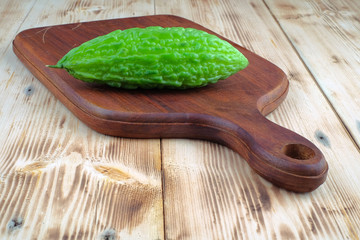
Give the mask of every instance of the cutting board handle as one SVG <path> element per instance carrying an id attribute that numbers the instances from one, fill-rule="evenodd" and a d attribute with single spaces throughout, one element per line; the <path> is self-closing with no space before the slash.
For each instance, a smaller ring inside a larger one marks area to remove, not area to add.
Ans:
<path id="1" fill-rule="evenodd" d="M 266 118 L 259 112 L 253 115 L 256 119 L 256 127 L 252 124 L 247 124 L 243 117 L 237 124 L 240 128 L 236 130 L 239 141 L 237 141 L 237 146 L 230 144 L 233 149 L 238 151 L 248 162 L 251 167 L 260 175 L 276 185 L 291 191 L 300 192 L 308 192 L 314 190 L 324 182 L 327 174 L 328 166 L 322 153 L 314 144 L 305 138 L 294 132 L 284 128 L 272 122 Z"/>

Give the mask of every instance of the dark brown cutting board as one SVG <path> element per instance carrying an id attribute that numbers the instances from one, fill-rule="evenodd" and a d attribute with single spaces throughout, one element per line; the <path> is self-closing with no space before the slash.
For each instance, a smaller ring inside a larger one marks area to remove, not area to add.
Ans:
<path id="1" fill-rule="evenodd" d="M 314 190 L 324 182 L 327 174 L 328 166 L 322 154 L 316 146 L 306 139 L 267 120 L 264 116 L 276 108 L 286 96 L 288 89 L 288 81 L 283 71 L 268 61 L 228 40 L 248 58 L 250 66 L 227 79 L 202 88 L 186 90 L 121 90 L 97 84 L 84 83 L 70 76 L 65 70 L 48 68 L 44 65 L 54 64 L 72 48 L 97 36 L 106 34 L 116 29 L 125 29 L 135 27 L 157 26 L 170 27 L 176 26 L 196 28 L 214 34 L 212 31 L 184 18 L 168 15 L 158 15 L 60 25 L 25 30 L 17 35 L 13 42 L 13 50 L 23 63 L 60 101 L 88 126 L 101 133 L 117 136 L 136 138 L 192 138 L 210 140 L 228 146 L 241 155 L 258 174 L 276 185 L 292 191 L 305 192 Z"/>

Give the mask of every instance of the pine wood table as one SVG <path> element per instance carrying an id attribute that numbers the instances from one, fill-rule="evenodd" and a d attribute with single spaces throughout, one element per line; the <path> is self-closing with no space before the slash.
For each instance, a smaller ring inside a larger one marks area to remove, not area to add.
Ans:
<path id="1" fill-rule="evenodd" d="M 2 0 L 0 4 L 0 184 L 0 239 L 255 239 L 359 239 L 360 233 L 360 43 L 360 2 L 349 0 L 336 1 L 258 0 L 247 1 L 231 0 L 192 1 L 186 0 L 93 1 L 49 0 Z M 20 61 L 13 52 L 12 41 L 19 32 L 30 28 L 98 20 L 152 15 L 171 14 L 191 20 L 219 34 L 275 64 L 284 71 L 290 82 L 289 92 L 283 103 L 266 117 L 271 121 L 299 134 L 314 143 L 324 155 L 330 167 L 325 183 L 312 192 L 299 194 L 279 188 L 259 176 L 240 155 L 225 146 L 205 140 L 175 139 L 142 139 L 113 137 L 101 134 L 89 128 L 69 111 Z"/>

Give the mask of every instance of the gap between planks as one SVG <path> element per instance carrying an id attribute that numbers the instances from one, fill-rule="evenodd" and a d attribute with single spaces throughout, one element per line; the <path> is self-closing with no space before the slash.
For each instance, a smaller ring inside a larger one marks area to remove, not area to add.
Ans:
<path id="1" fill-rule="evenodd" d="M 164 169 L 163 152 L 163 140 L 164 139 L 160 138 L 160 152 L 161 170 L 161 178 L 160 176 L 161 182 L 162 200 L 163 220 L 163 236 L 162 236 L 164 240 L 166 239 L 166 226 L 165 201 L 165 182 Z M 154 1 L 155 3 L 155 0 Z M 155 10 L 155 7 L 154 8 Z"/>

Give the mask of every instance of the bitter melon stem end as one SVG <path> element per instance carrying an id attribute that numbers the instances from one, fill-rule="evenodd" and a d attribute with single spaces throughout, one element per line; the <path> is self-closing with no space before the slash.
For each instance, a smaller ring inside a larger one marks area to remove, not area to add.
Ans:
<path id="1" fill-rule="evenodd" d="M 55 68 L 63 68 L 63 66 L 61 65 L 45 65 L 46 67 Z"/>

